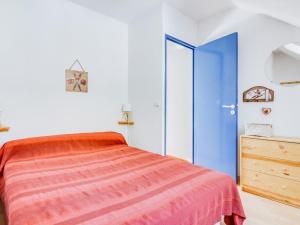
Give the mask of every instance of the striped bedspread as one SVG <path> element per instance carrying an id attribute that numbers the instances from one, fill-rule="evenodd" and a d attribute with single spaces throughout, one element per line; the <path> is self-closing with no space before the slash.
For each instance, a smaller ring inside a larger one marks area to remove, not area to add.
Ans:
<path id="1" fill-rule="evenodd" d="M 9 142 L 4 145 L 1 150 L 1 196 L 5 206 L 7 224 L 14 225 L 46 225 L 50 224 L 69 225 L 82 224 L 111 225 L 212 225 L 218 222 L 223 214 L 228 225 L 242 225 L 245 217 L 236 185 L 230 177 L 220 173 L 192 165 L 182 161 L 162 156 L 128 146 L 122 135 L 111 132 L 101 133 L 66 135 L 26 139 Z"/>

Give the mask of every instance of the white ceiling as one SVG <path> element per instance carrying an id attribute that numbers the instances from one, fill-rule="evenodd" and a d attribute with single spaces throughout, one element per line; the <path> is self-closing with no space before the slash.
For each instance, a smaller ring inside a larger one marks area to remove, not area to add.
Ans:
<path id="1" fill-rule="evenodd" d="M 69 0 L 73 2 L 94 10 L 98 11 L 103 14 L 110 16 L 127 23 L 131 21 L 138 15 L 142 14 L 147 11 L 155 7 L 161 3 L 165 2 L 181 11 L 183 13 L 198 21 L 204 18 L 228 9 L 234 7 L 234 5 L 231 0 Z"/>
<path id="2" fill-rule="evenodd" d="M 165 0 L 165 2 L 176 8 L 186 15 L 190 16 L 192 18 L 197 21 L 198 21 L 206 17 L 211 16 L 216 14 L 234 7 L 234 5 L 231 0 Z"/>
<path id="3" fill-rule="evenodd" d="M 250 11 L 254 13 L 263 14 L 277 19 L 296 26 L 300 27 L 300 0 L 232 0 L 237 7 L 246 10 Z"/>
<path id="4" fill-rule="evenodd" d="M 300 27 L 300 0 L 69 0 L 85 7 L 95 10 L 105 15 L 110 16 L 127 23 L 133 20 L 137 16 L 144 13 L 160 4 L 160 3 L 165 2 L 176 8 L 183 13 L 197 21 L 234 7 L 236 7 L 255 13 L 264 14 L 283 21 Z"/>

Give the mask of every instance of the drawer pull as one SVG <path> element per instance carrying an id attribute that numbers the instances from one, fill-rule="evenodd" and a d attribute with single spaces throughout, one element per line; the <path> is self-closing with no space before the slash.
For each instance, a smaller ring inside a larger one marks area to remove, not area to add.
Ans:
<path id="1" fill-rule="evenodd" d="M 286 172 L 282 173 L 287 176 L 290 176 L 290 174 Z"/>

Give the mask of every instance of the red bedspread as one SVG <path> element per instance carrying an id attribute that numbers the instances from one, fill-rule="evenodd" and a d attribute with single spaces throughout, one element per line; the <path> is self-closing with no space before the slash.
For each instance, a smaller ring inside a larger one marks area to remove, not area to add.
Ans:
<path id="1" fill-rule="evenodd" d="M 0 157 L 1 161 L 0 169 L 1 173 L 1 197 L 4 202 L 8 224 L 15 225 L 39 225 L 52 224 L 69 225 L 80 224 L 115 225 L 213 225 L 219 221 L 222 215 L 226 215 L 225 219 L 228 225 L 242 225 L 245 218 L 237 188 L 233 180 L 228 176 L 178 160 L 165 157 L 130 147 L 129 148 L 121 134 L 112 133 L 99 133 L 56 136 L 19 140 L 6 143 L 2 148 Z"/>

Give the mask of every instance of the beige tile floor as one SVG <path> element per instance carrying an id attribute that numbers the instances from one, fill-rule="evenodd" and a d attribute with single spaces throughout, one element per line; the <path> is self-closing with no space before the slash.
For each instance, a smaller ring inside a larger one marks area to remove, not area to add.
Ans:
<path id="1" fill-rule="evenodd" d="M 250 194 L 241 191 L 241 196 L 243 203 L 247 219 L 244 225 L 300 225 L 300 209 L 292 207 L 272 201 Z M 2 207 L 0 207 L 0 225 L 4 225 L 4 217 Z"/>
<path id="2" fill-rule="evenodd" d="M 300 225 L 300 209 L 289 206 L 276 202 L 263 198 L 250 194 L 241 191 L 241 196 L 243 204 L 247 219 L 244 225 Z"/>

